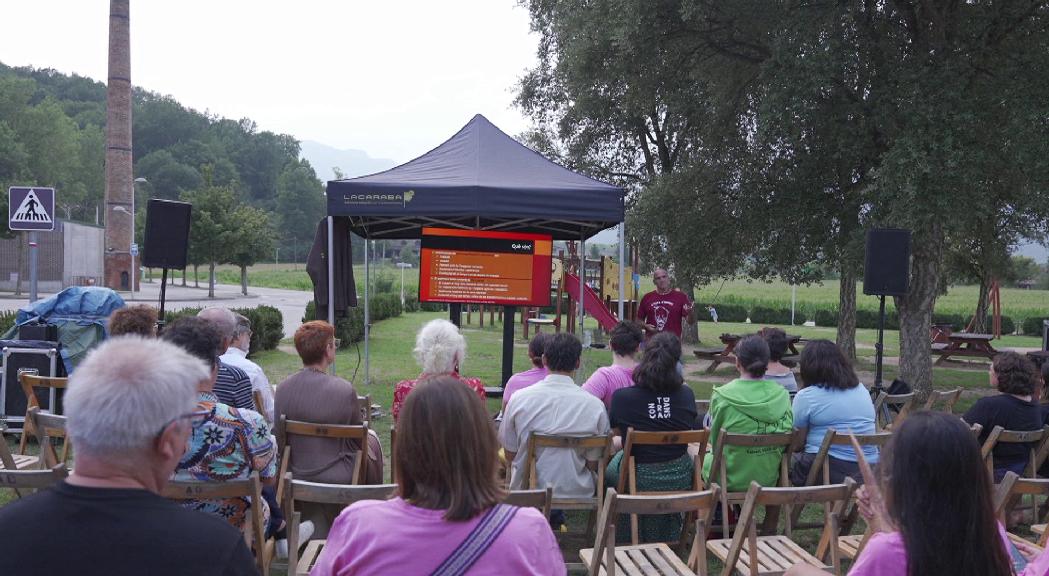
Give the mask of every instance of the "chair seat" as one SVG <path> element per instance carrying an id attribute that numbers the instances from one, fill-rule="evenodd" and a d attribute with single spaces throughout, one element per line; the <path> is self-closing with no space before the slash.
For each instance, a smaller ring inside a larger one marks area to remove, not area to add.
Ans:
<path id="1" fill-rule="evenodd" d="M 780 574 L 799 562 L 803 562 L 822 569 L 831 568 L 785 536 L 784 535 L 757 537 L 758 554 L 756 559 L 759 574 Z M 722 563 L 727 560 L 732 543 L 732 539 L 722 539 L 707 541 L 707 547 Z M 749 545 L 744 545 L 736 565 L 736 571 L 745 575 L 750 575 L 751 558 L 749 551 Z"/>
<path id="2" fill-rule="evenodd" d="M 1036 534 L 1041 535 L 1046 531 L 1047 524 L 1035 524 L 1030 526 L 1031 531 Z"/>
<path id="3" fill-rule="evenodd" d="M 38 468 L 39 456 L 22 455 L 16 454 L 12 456 L 15 466 L 15 470 L 21 470 L 33 468 Z"/>
<path id="4" fill-rule="evenodd" d="M 552 508 L 566 510 L 592 510 L 598 508 L 598 499 L 595 497 L 573 498 L 560 498 L 554 497 L 551 501 Z"/>
<path id="5" fill-rule="evenodd" d="M 838 538 L 838 550 L 842 558 L 853 560 L 858 556 L 857 552 L 863 539 L 863 534 L 843 536 Z"/>
<path id="6" fill-rule="evenodd" d="M 310 540 L 301 554 L 295 571 L 296 576 L 308 576 L 318 558 L 326 543 L 326 540 Z"/>
<path id="7" fill-rule="evenodd" d="M 694 576 L 694 572 L 664 543 L 653 543 L 634 546 L 616 546 L 615 552 L 616 568 L 616 573 L 630 575 L 677 576 Z M 593 548 L 580 550 L 580 557 L 587 568 L 591 566 L 593 559 Z M 603 566 L 598 574 L 607 574 Z"/>

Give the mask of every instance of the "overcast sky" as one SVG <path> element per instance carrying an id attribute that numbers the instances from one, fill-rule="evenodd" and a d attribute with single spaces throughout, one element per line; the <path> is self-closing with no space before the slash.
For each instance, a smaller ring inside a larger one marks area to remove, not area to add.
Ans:
<path id="1" fill-rule="evenodd" d="M 342 148 L 352 148 L 401 163 L 422 154 L 450 136 L 478 112 L 513 136 L 529 125 L 512 104 L 515 82 L 535 63 L 536 36 L 530 33 L 528 13 L 513 0 L 419 0 L 373 1 L 299 0 L 295 2 L 267 0 L 217 0 L 131 1 L 132 82 L 137 86 L 172 96 L 184 105 L 225 117 L 254 119 L 260 128 Z M 56 69 L 105 81 L 107 70 L 108 0 L 32 0 L 4 3 L 0 58 L 5 65 Z"/>

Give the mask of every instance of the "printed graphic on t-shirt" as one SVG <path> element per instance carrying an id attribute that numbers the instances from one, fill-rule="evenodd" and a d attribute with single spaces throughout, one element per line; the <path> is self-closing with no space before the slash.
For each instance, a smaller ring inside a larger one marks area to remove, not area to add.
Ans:
<path id="1" fill-rule="evenodd" d="M 648 403 L 648 414 L 650 419 L 669 419 L 671 416 L 670 405 L 671 397 L 656 397 L 654 402 Z"/>
<path id="2" fill-rule="evenodd" d="M 672 307 L 674 303 L 666 300 L 653 302 L 652 307 L 655 325 L 658 331 L 663 331 L 669 318 Z"/>

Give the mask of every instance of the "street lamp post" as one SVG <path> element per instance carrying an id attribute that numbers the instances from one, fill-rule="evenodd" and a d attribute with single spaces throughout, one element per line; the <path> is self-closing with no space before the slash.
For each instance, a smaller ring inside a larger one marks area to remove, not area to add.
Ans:
<path id="1" fill-rule="evenodd" d="M 398 262 L 397 265 L 400 269 L 401 273 L 401 277 L 400 296 L 402 308 L 403 308 L 405 302 L 404 289 L 404 269 L 413 267 L 411 263 L 402 262 Z"/>
<path id="2" fill-rule="evenodd" d="M 134 299 L 135 285 L 138 275 L 138 271 L 135 266 L 135 237 L 135 231 L 136 223 L 135 219 L 136 209 L 136 195 L 133 190 L 131 206 L 131 221 L 129 251 L 131 259 L 131 270 L 132 274 L 131 285 L 132 299 Z M 133 182 L 137 184 L 142 183 L 149 183 L 147 179 L 143 177 L 137 177 Z"/>

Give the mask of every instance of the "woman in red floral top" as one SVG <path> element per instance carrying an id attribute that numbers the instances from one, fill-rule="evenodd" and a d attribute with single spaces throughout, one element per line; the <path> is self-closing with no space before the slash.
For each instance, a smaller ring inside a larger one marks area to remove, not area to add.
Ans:
<path id="1" fill-rule="evenodd" d="M 397 420 L 402 404 L 417 383 L 434 376 L 449 375 L 457 379 L 477 392 L 482 401 L 486 398 L 483 383 L 477 378 L 463 378 L 459 373 L 461 364 L 465 358 L 466 342 L 456 326 L 447 320 L 437 319 L 429 322 L 422 327 L 417 335 L 416 344 L 413 353 L 423 372 L 415 379 L 400 381 L 395 388 L 392 410 L 393 418 Z"/>

